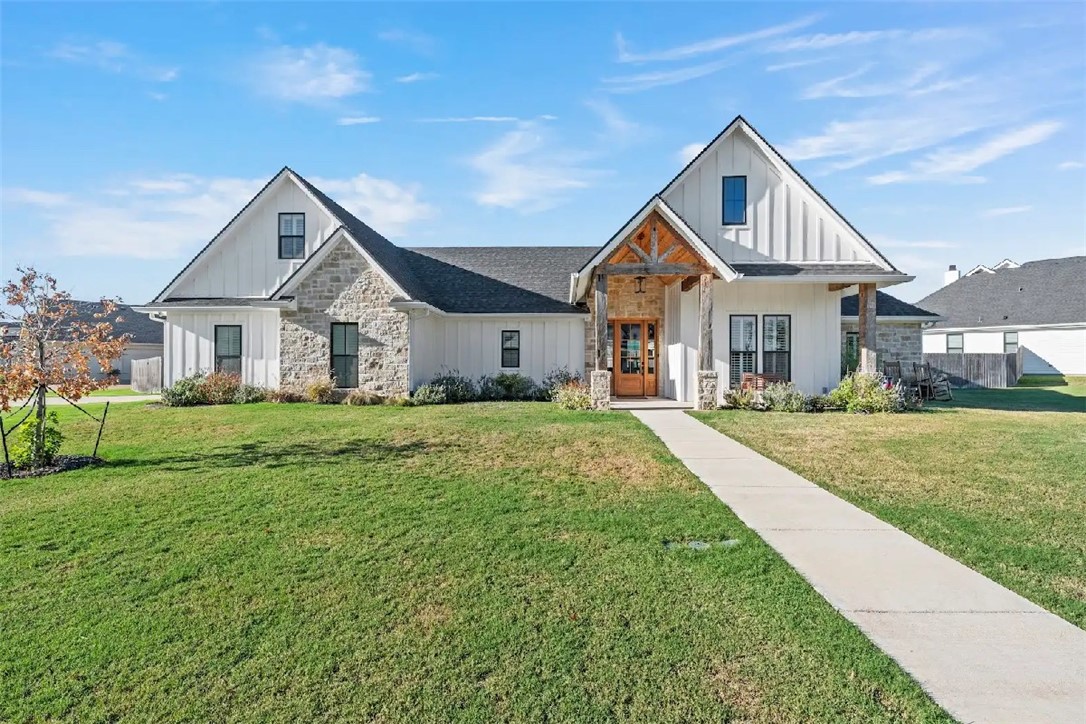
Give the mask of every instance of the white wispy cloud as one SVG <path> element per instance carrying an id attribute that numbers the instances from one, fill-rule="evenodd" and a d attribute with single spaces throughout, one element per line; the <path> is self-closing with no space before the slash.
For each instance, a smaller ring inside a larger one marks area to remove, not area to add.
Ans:
<path id="1" fill-rule="evenodd" d="M 400 28 L 391 29 L 378 33 L 378 38 L 383 41 L 405 47 L 412 51 L 421 55 L 430 55 L 435 51 L 437 44 L 435 39 L 430 35 L 421 31 Z"/>
<path id="2" fill-rule="evenodd" d="M 633 142 L 643 136 L 645 132 L 645 128 L 643 124 L 628 117 L 612 102 L 604 98 L 585 100 L 585 106 L 594 112 L 602 122 L 604 130 L 601 135 L 609 141 L 621 144 Z"/>
<path id="3" fill-rule="evenodd" d="M 1042 121 L 1004 132 L 974 146 L 938 149 L 911 163 L 908 169 L 883 173 L 868 177 L 870 183 L 878 185 L 915 181 L 931 180 L 957 182 L 982 182 L 984 177 L 968 175 L 981 167 L 1022 149 L 1046 141 L 1064 126 L 1060 121 Z"/>
<path id="4" fill-rule="evenodd" d="M 3 204 L 21 206 L 35 218 L 37 230 L 33 243 L 60 255 L 79 257 L 117 257 L 143 259 L 171 259 L 187 257 L 213 237 L 267 182 L 267 178 L 209 177 L 180 173 L 134 179 L 66 192 L 34 189 L 3 189 Z M 312 179 L 317 186 L 386 235 L 400 235 L 414 222 L 432 216 L 435 209 L 420 199 L 420 188 L 360 174 L 345 178 Z"/>
<path id="5" fill-rule="evenodd" d="M 544 133 L 544 129 L 535 123 L 523 123 L 516 129 L 506 132 L 494 142 L 469 159 L 470 165 L 482 176 L 482 185 L 473 195 L 479 205 L 512 209 L 525 213 L 532 213 L 552 208 L 562 203 L 572 191 L 589 187 L 600 176 L 600 172 L 586 166 L 586 155 L 568 151 L 556 146 Z"/>
<path id="6" fill-rule="evenodd" d="M 378 123 L 381 119 L 375 116 L 345 116 L 337 119 L 335 124 L 342 126 L 350 126 Z"/>
<path id="7" fill-rule="evenodd" d="M 938 63 L 925 63 L 909 71 L 903 77 L 889 77 L 881 79 L 866 79 L 862 82 L 852 82 L 869 75 L 875 64 L 869 63 L 854 70 L 832 78 L 809 85 L 801 94 L 801 99 L 808 100 L 826 98 L 871 98 L 883 96 L 915 96 L 957 89 L 974 81 L 973 77 L 959 78 L 947 78 Z"/>
<path id="8" fill-rule="evenodd" d="M 416 119 L 416 122 L 423 123 L 524 123 L 536 121 L 552 121 L 557 120 L 557 116 L 549 114 L 545 114 L 529 119 L 522 118 L 515 116 L 487 115 L 438 117 Z"/>
<path id="9" fill-rule="evenodd" d="M 627 41 L 621 33 L 616 33 L 617 61 L 624 63 L 633 63 L 681 60 L 738 46 L 755 41 L 786 34 L 810 25 L 819 19 L 819 15 L 809 15 L 793 21 L 739 34 L 723 35 L 667 49 L 640 53 L 631 51 Z"/>
<path id="10" fill-rule="evenodd" d="M 165 66 L 151 62 L 124 43 L 111 40 L 93 40 L 84 42 L 72 41 L 61 41 L 46 52 L 47 57 L 69 63 L 94 67 L 107 72 L 132 75 L 145 80 L 164 83 L 176 80 L 181 72 L 177 67 Z"/>
<path id="11" fill-rule="evenodd" d="M 248 77 L 257 92 L 283 101 L 302 103 L 320 103 L 350 96 L 369 89 L 372 74 L 363 68 L 357 54 L 350 50 L 319 43 L 308 47 L 281 46 L 267 50 L 251 62 Z"/>
<path id="12" fill-rule="evenodd" d="M 712 74 L 734 64 L 732 59 L 722 59 L 708 63 L 665 71 L 656 71 L 605 78 L 601 79 L 605 90 L 612 93 L 633 93 L 647 90 L 658 87 L 677 84 Z"/>
<path id="13" fill-rule="evenodd" d="M 828 57 L 822 57 L 818 58 L 811 58 L 800 60 L 776 63 L 766 66 L 765 71 L 772 73 L 800 68 L 814 65 L 826 62 L 831 58 Z"/>
<path id="14" fill-rule="evenodd" d="M 977 34 L 978 30 L 974 28 L 926 28 L 918 30 L 884 29 L 861 31 L 850 31 L 838 33 L 820 33 L 783 39 L 768 45 L 766 49 L 771 52 L 785 53 L 800 51 L 819 51 L 852 46 L 867 45 L 897 41 L 918 42 L 922 43 L 952 41 Z"/>
<path id="15" fill-rule="evenodd" d="M 691 143 L 682 147 L 679 152 L 678 155 L 681 162 L 684 166 L 690 163 L 705 148 L 706 144 L 702 143 Z"/>
<path id="16" fill-rule="evenodd" d="M 1086 167 L 1086 162 L 1080 161 L 1065 161 L 1057 164 L 1057 170 L 1063 171 L 1080 169 Z"/>
<path id="17" fill-rule="evenodd" d="M 432 72 L 416 72 L 396 77 L 394 81 L 404 84 L 410 84 L 438 78 L 439 74 Z"/>
<path id="18" fill-rule="evenodd" d="M 1034 208 L 1032 205 L 1018 205 L 1020 206 L 999 207 L 987 209 L 981 212 L 980 216 L 987 218 L 997 217 L 1029 212 Z"/>

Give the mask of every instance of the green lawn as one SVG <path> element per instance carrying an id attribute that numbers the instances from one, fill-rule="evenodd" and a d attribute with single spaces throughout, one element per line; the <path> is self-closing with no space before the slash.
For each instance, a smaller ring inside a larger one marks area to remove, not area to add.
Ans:
<path id="1" fill-rule="evenodd" d="M 813 415 L 724 411 L 698 414 L 700 419 L 968 565 L 1079 626 L 1086 627 L 1086 423 L 1086 387 L 955 391 L 955 403 L 937 403 L 916 414 L 863 416 L 831 413 Z"/>
<path id="2" fill-rule="evenodd" d="M 124 385 L 116 385 L 89 393 L 87 397 L 104 397 L 127 396 L 136 396 L 150 394 L 133 390 L 130 386 Z M 47 392 L 47 397 L 56 397 L 55 393 Z"/>
<path id="3" fill-rule="evenodd" d="M 357 408 L 301 405 L 174 409 L 123 404 L 111 412 L 102 451 L 110 465 L 39 479 L 0 482 L 0 720 L 432 720 L 849 721 L 947 721 L 913 681 L 837 613 L 667 452 L 652 434 L 627 414 L 568 413 L 542 402 L 425 408 Z M 89 449 L 93 423 L 63 410 L 72 453 Z M 738 539 L 735 547 L 666 550 L 663 541 Z"/>

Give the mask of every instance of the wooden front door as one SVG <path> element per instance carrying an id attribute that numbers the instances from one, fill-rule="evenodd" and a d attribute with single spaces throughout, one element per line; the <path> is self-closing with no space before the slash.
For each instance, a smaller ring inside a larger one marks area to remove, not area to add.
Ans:
<path id="1" fill-rule="evenodd" d="M 653 396 L 657 395 L 656 378 L 658 362 L 657 336 L 659 325 L 655 320 L 614 320 L 612 331 L 614 343 L 613 368 L 614 390 L 616 396 Z"/>

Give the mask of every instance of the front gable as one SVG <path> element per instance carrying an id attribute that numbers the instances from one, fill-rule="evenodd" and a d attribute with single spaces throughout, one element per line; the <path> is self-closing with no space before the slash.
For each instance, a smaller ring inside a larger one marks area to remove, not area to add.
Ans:
<path id="1" fill-rule="evenodd" d="M 168 298 L 224 298 L 267 297 L 295 271 L 326 241 L 339 225 L 328 209 L 317 200 L 289 169 L 283 168 L 244 208 L 182 271 L 154 301 L 162 301 Z M 305 258 L 281 260 L 279 252 L 279 213 L 304 213 L 304 236 Z"/>
<path id="2" fill-rule="evenodd" d="M 721 257 L 730 262 L 867 263 L 889 270 L 894 267 L 820 195 L 798 172 L 743 119 L 739 116 L 659 194 Z M 745 179 L 746 214 L 743 223 L 724 223 L 723 177 L 741 177 Z"/>

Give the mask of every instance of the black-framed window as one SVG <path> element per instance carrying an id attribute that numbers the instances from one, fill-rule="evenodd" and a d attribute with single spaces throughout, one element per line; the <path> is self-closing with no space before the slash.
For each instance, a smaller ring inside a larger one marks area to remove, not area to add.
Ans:
<path id="1" fill-rule="evenodd" d="M 358 325 L 354 323 L 331 323 L 331 371 L 338 388 L 354 388 L 358 386 Z"/>
<path id="2" fill-rule="evenodd" d="M 279 213 L 279 259 L 303 259 L 305 255 L 305 213 Z"/>
<path id="3" fill-rule="evenodd" d="M 747 223 L 747 176 L 723 176 L 722 181 L 722 225 L 743 225 Z"/>
<path id="4" fill-rule="evenodd" d="M 214 325 L 214 368 L 216 372 L 231 373 L 241 375 L 242 371 L 242 327 L 238 325 Z"/>
<path id="5" fill-rule="evenodd" d="M 948 333 L 946 336 L 946 353 L 951 354 L 964 352 L 964 342 L 963 333 Z"/>
<path id="6" fill-rule="evenodd" d="M 731 389 L 737 389 L 740 385 L 743 373 L 756 373 L 757 337 L 757 317 L 753 315 L 731 315 L 730 320 L 730 337 L 729 380 Z"/>
<path id="7" fill-rule="evenodd" d="M 521 336 L 519 330 L 503 330 L 501 333 L 501 367 L 506 368 L 520 368 L 520 344 Z"/>
<path id="8" fill-rule="evenodd" d="M 1018 331 L 1012 332 L 1004 332 L 1003 337 L 1004 354 L 1016 354 L 1018 351 Z"/>
<path id="9" fill-rule="evenodd" d="M 786 381 L 791 380 L 790 349 L 790 315 L 763 315 L 763 333 L 762 344 L 763 348 L 762 373 L 776 376 Z"/>
<path id="10" fill-rule="evenodd" d="M 842 377 L 846 374 L 858 368 L 859 362 L 859 333 L 850 331 L 845 333 L 844 357 L 842 360 Z"/>

